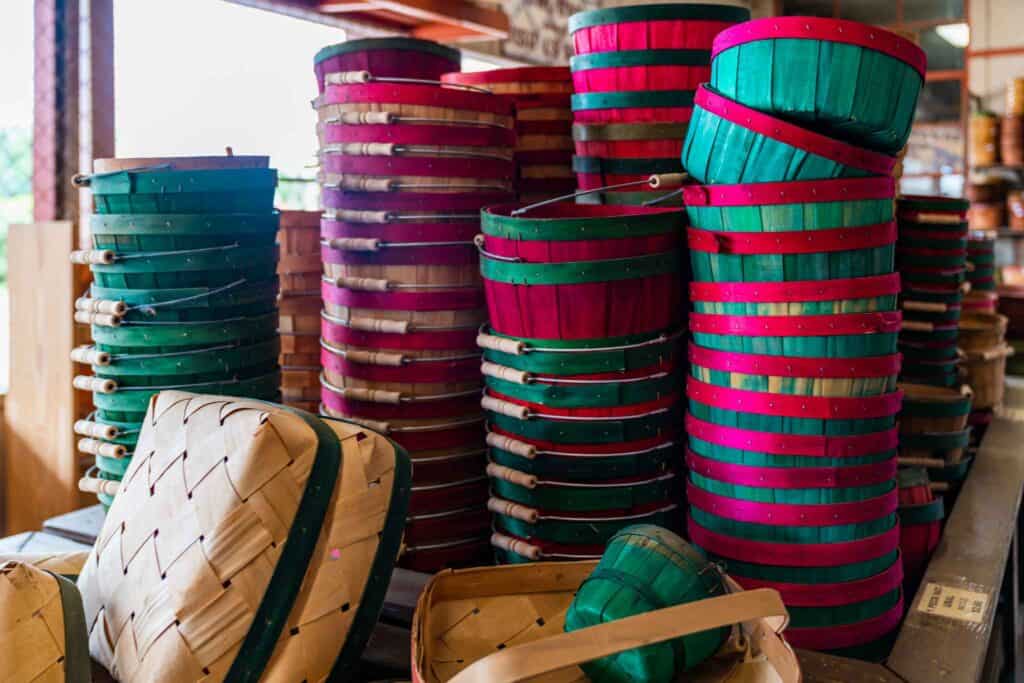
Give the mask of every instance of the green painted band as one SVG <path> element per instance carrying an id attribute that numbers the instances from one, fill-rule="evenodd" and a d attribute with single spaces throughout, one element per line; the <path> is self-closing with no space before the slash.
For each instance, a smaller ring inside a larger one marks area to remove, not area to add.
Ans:
<path id="1" fill-rule="evenodd" d="M 497 526 L 506 532 L 521 538 L 534 538 L 558 543 L 603 544 L 615 533 L 625 526 L 640 523 L 671 527 L 671 521 L 676 512 L 675 506 L 668 509 L 650 511 L 633 517 L 627 512 L 615 513 L 606 519 L 596 518 L 582 518 L 578 520 L 548 519 L 541 517 L 538 521 L 531 523 L 498 514 L 494 515 Z"/>
<path id="2" fill-rule="evenodd" d="M 266 280 L 245 282 L 237 287 L 211 294 L 220 288 L 202 287 L 184 288 L 136 289 L 103 287 L 93 284 L 90 291 L 92 298 L 124 302 L 129 306 L 144 306 L 167 302 L 183 300 L 180 307 L 199 308 L 233 306 L 272 300 L 276 300 L 279 290 L 279 281 L 277 277 Z"/>
<path id="3" fill-rule="evenodd" d="M 341 448 L 337 435 L 316 417 L 300 411 L 293 411 L 312 429 L 317 438 L 316 454 L 286 540 L 269 582 L 244 639 L 224 680 L 234 683 L 254 683 L 261 678 L 286 623 L 306 574 L 331 504 L 331 499 L 340 474 Z"/>
<path id="4" fill-rule="evenodd" d="M 658 436 L 667 430 L 671 430 L 681 425 L 681 410 L 673 409 L 640 418 L 615 420 L 573 421 L 548 420 L 539 418 L 524 420 L 489 412 L 489 421 L 503 431 L 532 439 L 571 444 L 587 444 L 616 443 L 641 440 Z"/>
<path id="5" fill-rule="evenodd" d="M 662 448 L 628 455 L 611 454 L 600 456 L 587 456 L 583 457 L 543 455 L 543 457 L 527 458 L 493 447 L 489 449 L 490 456 L 495 463 L 541 477 L 549 477 L 560 480 L 595 481 L 654 475 L 665 471 L 671 462 L 676 462 L 680 456 L 679 449 L 672 444 Z"/>
<path id="6" fill-rule="evenodd" d="M 156 194 L 165 195 L 202 193 L 247 192 L 263 189 L 272 193 L 277 186 L 277 170 L 261 169 L 199 170 L 176 171 L 172 170 L 122 171 L 91 176 L 90 188 L 94 196 L 135 194 Z"/>
<path id="7" fill-rule="evenodd" d="M 900 434 L 900 446 L 917 450 L 925 450 L 944 451 L 964 448 L 968 446 L 971 432 L 969 427 L 963 430 L 952 432 L 937 432 L 910 434 Z"/>
<path id="8" fill-rule="evenodd" d="M 679 339 L 673 338 L 662 342 L 629 349 L 589 352 L 581 350 L 571 353 L 535 351 L 518 355 L 484 349 L 483 354 L 485 360 L 502 365 L 529 372 L 558 375 L 574 375 L 635 370 L 657 365 L 674 357 L 679 348 Z"/>
<path id="9" fill-rule="evenodd" d="M 322 48 L 316 54 L 314 58 L 314 65 L 336 56 L 350 53 L 377 50 L 402 50 L 429 53 L 453 61 L 456 66 L 453 70 L 457 71 L 460 60 L 460 50 L 426 40 L 398 37 L 390 38 L 372 38 L 352 40 Z"/>
<path id="10" fill-rule="evenodd" d="M 963 459 L 955 465 L 948 466 L 940 469 L 929 470 L 930 477 L 933 481 L 944 482 L 960 482 L 965 478 L 972 462 L 973 457 L 968 457 Z"/>
<path id="11" fill-rule="evenodd" d="M 195 375 L 216 372 L 230 373 L 242 368 L 256 366 L 272 362 L 280 355 L 280 340 L 278 336 L 265 341 L 223 349 L 219 348 L 194 350 L 184 353 L 166 354 L 155 357 L 153 353 L 133 354 L 115 354 L 109 366 L 93 366 L 94 374 L 105 377 L 188 375 Z"/>
<path id="12" fill-rule="evenodd" d="M 944 503 L 941 497 L 927 503 L 910 505 L 899 507 L 897 513 L 900 519 L 901 526 L 912 526 L 928 524 L 940 521 L 944 519 Z"/>
<path id="13" fill-rule="evenodd" d="M 898 245 L 901 249 L 906 247 L 918 249 L 965 250 L 967 245 L 967 241 L 966 237 L 962 238 L 944 239 L 940 236 L 925 238 L 910 238 L 900 235 Z"/>
<path id="14" fill-rule="evenodd" d="M 621 123 L 599 124 L 581 124 L 577 123 L 572 126 L 572 135 L 574 140 L 583 142 L 608 141 L 661 140 L 682 140 L 685 136 L 688 124 L 664 123 Z"/>
<path id="15" fill-rule="evenodd" d="M 108 411 L 146 412 L 150 397 L 154 394 L 166 389 L 176 389 L 214 395 L 238 396 L 242 397 L 271 395 L 280 388 L 280 372 L 275 372 L 249 379 L 235 381 L 227 377 L 221 382 L 205 382 L 200 386 L 185 384 L 180 386 L 162 385 L 163 388 L 143 389 L 132 391 L 119 391 L 109 394 L 93 393 L 93 400 L 97 409 Z"/>
<path id="16" fill-rule="evenodd" d="M 492 492 L 500 498 L 539 509 L 577 512 L 582 511 L 621 510 L 669 499 L 674 493 L 676 483 L 673 477 L 659 477 L 646 482 L 617 485 L 611 484 L 583 486 L 538 484 L 535 488 L 528 488 L 500 479 L 491 479 Z"/>
<path id="17" fill-rule="evenodd" d="M 57 581 L 64 625 L 64 682 L 69 683 L 90 683 L 92 679 L 92 671 L 89 650 L 89 637 L 82 597 L 75 583 L 63 576 L 47 571 Z"/>
<path id="18" fill-rule="evenodd" d="M 680 254 L 675 251 L 630 258 L 550 263 L 524 263 L 501 261 L 481 255 L 481 272 L 484 278 L 498 282 L 521 285 L 561 285 L 618 281 L 644 278 L 680 272 Z"/>
<path id="19" fill-rule="evenodd" d="M 597 219 L 592 217 L 568 218 L 531 218 L 528 213 L 521 216 L 504 215 L 485 209 L 481 213 L 481 229 L 484 234 L 505 239 L 528 241 L 587 241 L 605 239 L 619 239 L 673 233 L 681 234 L 686 215 L 681 211 L 646 212 L 635 215 L 624 215 Z"/>
<path id="20" fill-rule="evenodd" d="M 572 57 L 569 64 L 571 71 L 576 72 L 599 68 L 631 67 L 638 66 L 710 66 L 711 58 L 710 50 L 684 49 L 642 49 L 640 50 L 625 50 L 602 52 L 593 52 Z"/>
<path id="21" fill-rule="evenodd" d="M 688 108 L 693 106 L 695 91 L 691 90 L 666 90 L 662 91 L 616 91 L 575 94 L 570 98 L 572 111 L 602 109 L 673 107 Z"/>
<path id="22" fill-rule="evenodd" d="M 610 158 L 573 156 L 573 171 L 577 173 L 598 174 L 637 174 L 648 175 L 652 174 L 682 172 L 679 160 L 675 157 L 669 158 Z"/>
<path id="23" fill-rule="evenodd" d="M 662 207 L 675 206 L 682 206 L 682 198 L 680 194 L 661 191 L 645 192 L 626 192 L 612 191 L 610 192 L 595 192 L 577 196 L 576 200 L 578 204 L 619 206 L 637 206 L 666 197 L 663 201 L 659 201 L 657 205 Z"/>
<path id="24" fill-rule="evenodd" d="M 523 342 L 528 348 L 543 352 L 544 348 L 559 349 L 568 349 L 576 351 L 587 352 L 588 350 L 601 351 L 607 347 L 611 347 L 641 344 L 655 340 L 661 337 L 669 337 L 671 333 L 667 332 L 587 339 L 552 339 L 520 337 L 500 333 L 487 326 L 481 329 L 484 334 Z"/>
<path id="25" fill-rule="evenodd" d="M 963 268 L 967 260 L 966 254 L 946 255 L 929 255 L 921 256 L 905 253 L 900 253 L 898 249 L 897 254 L 897 261 L 901 264 L 925 264 L 936 267 Z"/>
<path id="26" fill-rule="evenodd" d="M 119 480 L 123 477 L 131 461 L 131 457 L 119 458 L 111 458 L 100 455 L 96 455 L 94 460 L 99 471 L 109 475 L 113 478 Z"/>
<path id="27" fill-rule="evenodd" d="M 951 417 L 967 415 L 971 411 L 972 399 L 971 395 L 962 395 L 952 400 L 935 401 L 931 400 L 916 400 L 905 393 L 902 406 L 902 414 L 925 417 Z"/>
<path id="28" fill-rule="evenodd" d="M 499 394 L 540 405 L 563 408 L 596 407 L 613 407 L 651 402 L 677 392 L 680 387 L 680 379 L 678 374 L 668 374 L 662 377 L 657 377 L 638 382 L 602 382 L 598 384 L 574 384 L 570 385 L 546 384 L 541 381 L 524 384 L 519 384 L 485 375 L 485 384 Z"/>
<path id="29" fill-rule="evenodd" d="M 102 346 L 137 347 L 139 353 L 143 353 L 155 346 L 188 346 L 209 345 L 247 339 L 264 339 L 276 334 L 279 317 L 276 312 L 261 316 L 206 323 L 190 323 L 159 325 L 148 325 L 134 324 L 129 326 L 113 327 L 92 326 L 92 335 L 95 343 L 103 350 Z"/>
<path id="30" fill-rule="evenodd" d="M 206 237 L 221 234 L 233 236 L 255 234 L 276 233 L 279 228 L 279 212 L 274 212 L 263 214 L 94 214 L 90 216 L 90 226 L 92 235 L 194 235 Z"/>
<path id="31" fill-rule="evenodd" d="M 112 264 L 98 264 L 90 266 L 92 272 L 101 274 L 122 273 L 183 272 L 231 269 L 251 269 L 263 266 L 274 266 L 278 261 L 278 250 L 276 246 L 257 246 L 255 247 L 239 247 L 220 249 L 214 251 L 158 256 L 141 256 L 118 261 Z"/>
<path id="32" fill-rule="evenodd" d="M 646 5 L 599 9 L 576 13 L 569 18 L 568 29 L 570 34 L 582 29 L 596 26 L 619 23 L 676 20 L 715 21 L 731 23 L 741 23 L 750 19 L 750 11 L 743 7 L 714 4 L 650 4 Z"/>

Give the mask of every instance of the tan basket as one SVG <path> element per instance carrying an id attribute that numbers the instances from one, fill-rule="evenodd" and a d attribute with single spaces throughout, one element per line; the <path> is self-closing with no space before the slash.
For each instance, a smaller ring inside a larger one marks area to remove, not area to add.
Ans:
<path id="1" fill-rule="evenodd" d="M 962 316 L 959 323 L 958 342 L 958 347 L 966 352 L 981 351 L 1001 346 L 1004 340 L 1008 323 L 1008 317 L 996 313 L 978 312 L 972 312 Z"/>
<path id="2" fill-rule="evenodd" d="M 1006 224 L 1006 205 L 1002 202 L 994 202 L 990 203 L 972 203 L 968 212 L 968 216 L 969 226 L 971 230 L 996 230 Z"/>
<path id="3" fill-rule="evenodd" d="M 322 305 L 318 289 L 315 295 L 302 295 L 282 296 L 279 300 L 279 331 L 283 334 L 301 334 L 306 333 L 319 334 L 320 328 L 320 313 Z"/>
<path id="4" fill-rule="evenodd" d="M 32 565 L 46 571 L 67 576 L 76 576 L 80 573 L 88 555 L 84 550 L 79 552 L 51 553 L 26 553 L 0 554 L 0 564 L 7 562 L 15 562 Z"/>
<path id="5" fill-rule="evenodd" d="M 970 121 L 970 157 L 972 166 L 992 166 L 998 162 L 999 142 L 999 120 L 995 115 L 987 114 L 975 114 Z"/>
<path id="6" fill-rule="evenodd" d="M 331 675 L 348 681 L 383 602 L 383 593 L 398 550 L 410 485 L 409 461 L 390 441 L 369 430 L 349 423 L 328 422 L 260 402 L 165 391 L 152 397 L 134 456 L 79 580 L 85 604 L 92 656 L 123 683 L 142 682 L 221 681 L 241 667 L 255 680 L 320 681 Z"/>
<path id="7" fill-rule="evenodd" d="M 1007 223 L 1009 228 L 1015 230 L 1024 230 L 1024 192 L 1019 190 L 1015 190 L 1008 193 L 1006 201 L 1007 212 Z"/>
<path id="8" fill-rule="evenodd" d="M 13 683 L 61 683 L 68 680 L 77 683 L 90 680 L 90 666 L 86 625 L 81 598 L 74 584 L 52 572 L 26 562 L 6 561 L 0 564 L 0 680 Z"/>
<path id="9" fill-rule="evenodd" d="M 686 674 L 685 680 L 706 683 L 798 683 L 802 676 L 794 652 L 781 635 L 788 619 L 779 594 L 770 588 L 744 592 L 731 579 L 725 578 L 731 594 L 666 608 L 564 634 L 564 617 L 576 590 L 597 565 L 594 561 L 559 563 L 539 563 L 444 571 L 434 576 L 421 594 L 413 620 L 412 647 L 412 683 L 583 683 L 589 680 L 576 665 L 627 650 L 734 623 L 732 636 L 717 654 Z"/>
<path id="10" fill-rule="evenodd" d="M 1012 78 L 1007 82 L 1006 103 L 1006 114 L 1013 115 L 1019 116 L 1024 115 L 1024 78 Z"/>
<path id="11" fill-rule="evenodd" d="M 283 296 L 298 292 L 303 293 L 310 289 L 296 289 L 295 285 L 304 285 L 317 280 L 321 270 L 320 227 L 320 212 L 292 211 L 281 211 L 279 235 L 280 255 L 277 271 L 281 280 L 281 292 Z M 317 291 L 318 283 L 311 290 Z M 308 279 L 313 275 L 313 280 Z"/>
<path id="12" fill-rule="evenodd" d="M 974 391 L 974 401 L 973 406 L 974 410 L 989 409 L 996 409 L 1002 405 L 1005 389 L 1006 359 L 1014 354 L 1014 348 L 1005 343 L 987 350 L 967 352 L 965 361 L 962 366 L 966 371 L 968 380 Z"/>
<path id="13" fill-rule="evenodd" d="M 1002 119 L 1000 138 L 1000 152 L 1002 163 L 1013 166 L 1024 165 L 1024 116 L 1007 116 Z"/>
<path id="14" fill-rule="evenodd" d="M 932 432 L 949 432 L 960 431 L 966 428 L 969 411 L 963 414 L 951 417 L 936 417 L 912 416 L 901 412 L 899 420 L 899 428 L 901 433 L 910 434 L 918 434 Z M 900 383 L 899 387 L 904 393 L 904 400 L 911 399 L 915 401 L 934 403 L 938 405 L 962 401 L 963 397 L 972 395 L 972 387 L 966 384 L 957 389 L 918 384 Z"/>

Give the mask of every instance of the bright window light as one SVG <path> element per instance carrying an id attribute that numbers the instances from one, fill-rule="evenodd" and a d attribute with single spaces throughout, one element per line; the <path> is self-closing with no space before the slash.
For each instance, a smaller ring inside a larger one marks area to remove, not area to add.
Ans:
<path id="1" fill-rule="evenodd" d="M 957 23 L 937 26 L 936 31 L 940 37 L 953 46 L 959 48 L 967 48 L 970 38 L 970 31 L 968 23 Z"/>

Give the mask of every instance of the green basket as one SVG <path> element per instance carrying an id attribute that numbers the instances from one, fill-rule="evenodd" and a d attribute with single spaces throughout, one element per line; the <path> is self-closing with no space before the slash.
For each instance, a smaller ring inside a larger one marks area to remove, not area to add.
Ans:
<path id="1" fill-rule="evenodd" d="M 239 246 L 227 246 L 181 252 L 160 253 L 153 252 L 119 255 L 118 260 L 111 264 L 95 264 L 90 267 L 95 283 L 103 288 L 152 289 L 207 287 L 220 287 L 243 279 L 257 281 L 272 279 L 276 276 L 278 249 L 274 246 L 243 247 Z"/>
<path id="2" fill-rule="evenodd" d="M 625 511 L 604 516 L 580 513 L 560 513 L 542 514 L 534 523 L 505 515 L 495 514 L 495 526 L 503 532 L 525 539 L 537 539 L 548 542 L 581 545 L 605 545 L 616 532 L 626 527 L 637 524 L 648 524 L 672 528 L 679 511 L 674 504 L 666 502 L 665 506 L 653 510 L 633 511 Z"/>
<path id="3" fill-rule="evenodd" d="M 503 432 L 534 441 L 544 441 L 565 444 L 604 444 L 637 441 L 673 435 L 680 423 L 681 416 L 679 408 L 673 408 L 638 417 L 625 419 L 563 420 L 532 417 L 525 420 L 487 411 L 489 421 Z"/>
<path id="4" fill-rule="evenodd" d="M 923 51 L 911 42 L 887 31 L 855 22 L 803 17 L 778 17 L 751 22 L 723 32 L 716 37 L 710 85 L 723 94 L 747 106 L 792 121 L 850 143 L 891 154 L 897 153 L 907 144 L 920 91 L 924 84 L 925 59 Z"/>
<path id="5" fill-rule="evenodd" d="M 210 214 L 267 213 L 273 212 L 273 200 L 278 175 L 274 169 L 186 170 L 179 171 L 155 167 L 151 169 L 130 170 L 94 175 L 88 181 L 93 196 L 96 214 L 153 214 L 176 213 Z"/>
<path id="6" fill-rule="evenodd" d="M 723 557 L 716 557 L 728 573 L 761 580 L 788 583 L 817 584 L 830 584 L 867 579 L 886 570 L 899 558 L 897 550 L 880 557 L 865 561 L 832 567 L 794 567 L 749 563 Z"/>
<path id="7" fill-rule="evenodd" d="M 262 341 L 277 336 L 278 314 L 272 313 L 263 316 L 203 322 L 156 324 L 131 323 L 118 327 L 92 326 L 92 336 L 98 350 L 113 353 L 137 354 L 142 353 L 163 353 L 226 344 Z"/>
<path id="8" fill-rule="evenodd" d="M 227 344 L 211 347 L 168 353 L 114 354 L 109 365 L 104 366 L 92 365 L 95 375 L 117 379 L 136 377 L 154 378 L 163 382 L 167 376 L 196 377 L 214 373 L 232 373 L 241 369 L 276 362 L 280 352 L 280 341 L 277 337 L 252 344 Z"/>
<path id="9" fill-rule="evenodd" d="M 678 353 L 680 333 L 666 333 L 586 340 L 551 340 L 505 336 L 485 326 L 478 341 L 486 361 L 528 372 L 555 375 L 571 375 L 630 371 L 658 365 L 673 359 Z M 515 353 L 505 352 L 492 347 L 501 348 L 511 340 L 517 348 Z"/>
<path id="10" fill-rule="evenodd" d="M 279 213 L 273 212 L 262 214 L 202 214 L 198 215 L 180 214 L 95 214 L 90 217 L 90 227 L 94 249 L 109 249 L 122 253 L 192 249 L 238 243 L 244 246 L 270 246 L 274 244 L 279 226 Z"/>
<path id="11" fill-rule="evenodd" d="M 565 408 L 579 408 L 612 407 L 652 402 L 677 392 L 679 387 L 679 373 L 669 372 L 657 372 L 645 378 L 639 378 L 635 381 L 602 381 L 573 379 L 569 384 L 545 381 L 544 377 L 531 378 L 528 383 L 519 383 L 485 375 L 485 383 L 488 388 L 504 396 L 542 406 Z"/>
<path id="12" fill-rule="evenodd" d="M 678 497 L 680 485 L 674 473 L 666 472 L 648 478 L 594 482 L 576 482 L 568 480 L 551 480 L 532 477 L 534 484 L 530 487 L 495 475 L 493 467 L 488 473 L 491 478 L 492 493 L 499 498 L 550 511 L 581 512 L 630 509 L 638 506 L 651 504 Z"/>
<path id="13" fill-rule="evenodd" d="M 137 320 L 138 316 L 155 312 L 162 314 L 171 310 L 212 310 L 251 306 L 269 301 L 276 302 L 279 292 L 279 282 L 276 277 L 257 281 L 240 280 L 218 287 L 198 287 L 174 289 L 133 289 L 101 287 L 93 283 L 90 289 L 90 296 L 95 299 L 124 302 L 130 310 L 123 318 L 130 321 Z"/>
<path id="14" fill-rule="evenodd" d="M 741 412 L 713 407 L 690 398 L 689 405 L 691 414 L 698 419 L 717 425 L 755 431 L 768 432 L 779 434 L 793 434 L 835 436 L 846 436 L 879 432 L 889 429 L 895 425 L 895 416 L 891 416 L 862 419 L 826 419 L 765 415 L 749 412 Z"/>
<path id="15" fill-rule="evenodd" d="M 492 446 L 489 450 L 490 459 L 497 464 L 512 468 L 531 475 L 583 482 L 603 481 L 624 478 L 652 476 L 663 472 L 680 459 L 679 445 L 669 441 L 659 445 L 621 454 L 582 454 L 556 450 L 548 451 L 539 449 L 535 456 L 530 458 Z"/>

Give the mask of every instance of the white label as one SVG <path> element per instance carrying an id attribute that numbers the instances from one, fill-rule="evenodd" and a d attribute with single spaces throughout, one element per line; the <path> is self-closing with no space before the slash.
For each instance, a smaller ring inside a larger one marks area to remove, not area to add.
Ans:
<path id="1" fill-rule="evenodd" d="M 918 611 L 933 615 L 976 624 L 981 624 L 984 620 L 989 599 L 988 593 L 929 582 L 917 607 Z"/>

